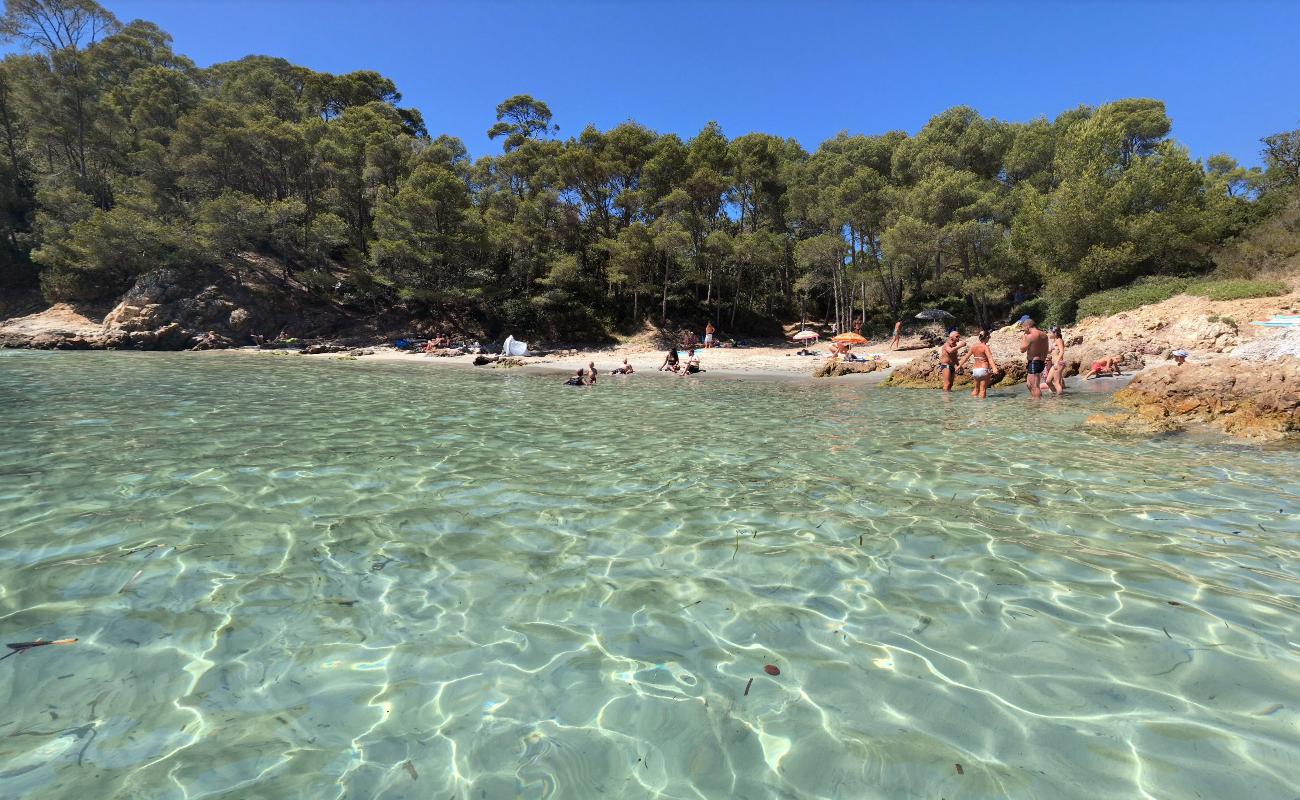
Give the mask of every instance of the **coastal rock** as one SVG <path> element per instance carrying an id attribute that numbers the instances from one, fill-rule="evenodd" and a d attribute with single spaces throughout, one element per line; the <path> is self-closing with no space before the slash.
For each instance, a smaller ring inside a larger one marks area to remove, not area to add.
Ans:
<path id="1" fill-rule="evenodd" d="M 943 384 L 943 376 L 939 369 L 939 356 L 938 349 L 917 357 L 896 369 L 885 382 L 886 385 L 907 388 L 941 388 Z M 1001 371 L 994 374 L 990 385 L 1023 383 L 1026 377 L 1027 371 L 1023 356 L 1018 353 L 1013 355 L 994 347 L 994 357 Z M 973 383 L 969 364 L 955 376 L 954 386 L 971 387 Z"/>
<path id="2" fill-rule="evenodd" d="M 863 362 L 849 362 L 832 359 L 828 359 L 817 367 L 813 373 L 813 377 L 839 377 L 844 375 L 870 373 L 889 369 L 890 363 L 882 359 Z"/>
<path id="3" fill-rule="evenodd" d="M 1157 423 L 1167 420 L 1180 424 L 1185 421 L 1208 423 L 1231 434 L 1259 438 L 1300 437 L 1300 358 L 1285 357 L 1274 362 L 1254 363 L 1228 358 L 1207 362 L 1165 366 L 1142 373 L 1115 396 L 1114 402 L 1143 420 Z"/>
<path id="4" fill-rule="evenodd" d="M 497 359 L 494 357 L 481 354 L 474 357 L 473 364 L 476 366 L 480 366 L 495 363 Z"/>
<path id="5" fill-rule="evenodd" d="M 207 350 L 229 349 L 232 345 L 231 339 L 211 332 L 209 332 L 196 338 L 195 343 L 191 349 L 196 351 Z"/>
<path id="6" fill-rule="evenodd" d="M 1177 420 L 1167 417 L 1159 417 L 1153 418 L 1129 411 L 1111 414 L 1094 414 L 1086 418 L 1084 424 L 1098 432 L 1121 436 L 1150 436 L 1181 431 L 1185 428 Z"/>
<path id="7" fill-rule="evenodd" d="M 514 357 L 502 357 L 497 359 L 494 365 L 494 368 L 513 368 L 523 366 L 525 362 L 522 359 Z"/>
<path id="8" fill-rule="evenodd" d="M 346 352 L 349 348 L 339 343 L 316 343 L 304 347 L 300 352 L 305 355 L 313 355 Z"/>
<path id="9" fill-rule="evenodd" d="M 94 343 L 102 332 L 102 327 L 90 314 L 65 303 L 58 303 L 43 311 L 8 320 L 0 324 L 0 347 L 28 347 L 40 349 L 56 349 L 64 342 L 70 342 L 69 347 L 80 348 L 82 342 Z"/>

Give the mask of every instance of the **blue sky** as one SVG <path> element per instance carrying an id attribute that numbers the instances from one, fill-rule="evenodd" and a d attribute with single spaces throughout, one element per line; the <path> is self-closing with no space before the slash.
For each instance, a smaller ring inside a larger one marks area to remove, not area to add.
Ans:
<path id="1" fill-rule="evenodd" d="M 712 118 L 732 137 L 755 130 L 796 138 L 809 150 L 841 130 L 871 134 L 899 128 L 914 133 L 932 116 L 953 105 L 969 104 L 987 116 L 1019 121 L 1125 97 L 1144 96 L 1165 99 L 1175 126 L 1172 134 L 1201 158 L 1221 151 L 1255 165 L 1262 136 L 1300 126 L 1300 61 L 1293 35 L 1300 30 L 1300 2 L 967 2 L 961 3 L 675 2 L 421 2 L 406 0 L 103 0 L 120 18 L 153 20 L 175 37 L 175 48 L 204 66 L 254 53 L 281 56 L 314 69 L 335 72 L 374 68 L 395 80 L 407 104 L 422 109 L 431 132 L 460 136 L 475 157 L 500 150 L 486 138 L 497 102 L 515 93 L 529 93 L 549 103 L 564 136 L 576 135 L 588 122 L 606 128 L 628 119 L 688 137 Z"/>

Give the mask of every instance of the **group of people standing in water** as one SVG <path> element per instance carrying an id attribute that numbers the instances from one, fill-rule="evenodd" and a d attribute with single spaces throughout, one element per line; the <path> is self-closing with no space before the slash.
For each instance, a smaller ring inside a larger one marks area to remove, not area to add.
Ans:
<path id="1" fill-rule="evenodd" d="M 1061 327 L 1055 326 L 1046 335 L 1029 316 L 1024 316 L 1018 323 L 1022 330 L 1020 350 L 1026 357 L 1026 384 L 1032 398 L 1042 398 L 1044 386 L 1055 395 L 1064 394 L 1065 344 Z M 957 372 L 970 363 L 974 385 L 972 396 L 983 400 L 995 375 L 1003 371 L 996 361 L 989 343 L 992 334 L 987 328 L 980 332 L 975 343 L 968 348 L 957 329 L 953 327 L 939 351 L 939 368 L 943 373 L 943 391 L 951 392 Z M 1118 365 L 1110 365 L 1114 370 L 1113 374 L 1118 374 Z"/>

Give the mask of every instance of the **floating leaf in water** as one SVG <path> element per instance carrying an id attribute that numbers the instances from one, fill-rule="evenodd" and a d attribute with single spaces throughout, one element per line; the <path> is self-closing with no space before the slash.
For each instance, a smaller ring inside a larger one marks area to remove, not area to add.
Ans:
<path id="1" fill-rule="evenodd" d="M 773 676 L 777 676 L 781 674 L 780 670 L 776 665 L 769 664 L 764 667 L 766 673 Z"/>
<path id="2" fill-rule="evenodd" d="M 12 651 L 0 657 L 1 661 L 2 660 L 11 656 L 39 647 L 51 645 L 67 645 L 75 643 L 79 640 L 75 637 L 56 640 L 39 640 L 27 642 L 11 643 L 5 645 Z"/>
<path id="3" fill-rule="evenodd" d="M 963 766 L 959 763 L 954 764 L 957 775 L 964 775 L 964 771 Z"/>
<path id="4" fill-rule="evenodd" d="M 747 683 L 744 692 L 744 696 L 748 696 L 751 687 L 754 679 L 751 677 Z"/>

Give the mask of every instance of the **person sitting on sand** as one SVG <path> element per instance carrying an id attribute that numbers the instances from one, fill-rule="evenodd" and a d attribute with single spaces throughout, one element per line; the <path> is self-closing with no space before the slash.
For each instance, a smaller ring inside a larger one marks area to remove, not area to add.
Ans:
<path id="1" fill-rule="evenodd" d="M 964 348 L 964 344 L 961 340 L 960 333 L 955 327 L 950 333 L 939 351 L 939 368 L 943 373 L 943 392 L 950 392 L 954 383 L 960 352 Z"/>
<path id="2" fill-rule="evenodd" d="M 678 372 L 680 366 L 678 353 L 675 348 L 670 348 L 667 352 L 664 362 L 659 368 L 660 371 L 667 371 Z"/>
<path id="3" fill-rule="evenodd" d="M 890 347 L 891 350 L 898 350 L 901 342 L 901 337 L 902 321 L 896 321 L 896 323 L 894 327 L 893 336 Z"/>
<path id="4" fill-rule="evenodd" d="M 849 348 L 845 344 L 838 342 L 831 342 L 830 346 L 830 350 L 832 358 L 836 359 L 849 353 Z"/>
<path id="5" fill-rule="evenodd" d="M 1186 363 L 1186 360 L 1189 354 L 1186 350 L 1179 349 L 1172 352 L 1170 357 L 1174 360 L 1176 365 L 1180 366 Z"/>
<path id="6" fill-rule="evenodd" d="M 565 385 L 570 386 L 582 386 L 586 385 L 584 378 L 584 370 L 580 367 L 574 376 L 570 378 L 566 381 Z"/>
<path id="7" fill-rule="evenodd" d="M 973 362 L 971 374 L 975 384 L 971 394 L 974 398 L 982 399 L 986 398 L 988 387 L 992 380 L 992 376 L 1001 371 L 994 359 L 991 349 L 988 344 L 991 336 L 989 330 L 982 330 L 978 336 L 978 340 L 962 358 L 959 364 L 959 369 L 965 366 L 969 359 Z"/>
<path id="8" fill-rule="evenodd" d="M 701 372 L 700 361 L 696 354 L 694 349 L 690 349 L 688 353 L 685 366 L 681 374 L 684 376 L 690 374 L 695 374 Z"/>
<path id="9" fill-rule="evenodd" d="M 450 346 L 451 342 L 450 337 L 443 332 L 439 332 L 429 343 L 435 348 L 446 348 Z"/>
<path id="10" fill-rule="evenodd" d="M 1046 385 L 1056 396 L 1064 395 L 1065 345 L 1062 330 L 1058 325 L 1051 328 L 1049 339 L 1051 349 L 1049 358 L 1050 366 L 1047 374 Z"/>
<path id="11" fill-rule="evenodd" d="M 1084 378 L 1089 380 L 1098 377 L 1113 377 L 1122 375 L 1121 369 L 1122 363 L 1121 359 L 1115 356 L 1107 356 L 1099 360 L 1093 362 L 1089 371 Z"/>
<path id="12" fill-rule="evenodd" d="M 634 369 L 625 357 L 622 364 L 619 368 L 612 370 L 611 375 L 627 375 L 634 374 Z"/>
<path id="13" fill-rule="evenodd" d="M 1035 321 L 1026 314 L 1017 322 L 1023 329 L 1020 351 L 1026 355 L 1027 378 L 1026 382 L 1032 398 L 1040 399 L 1042 395 L 1041 382 L 1045 370 L 1049 347 L 1047 336 L 1037 327 Z"/>

